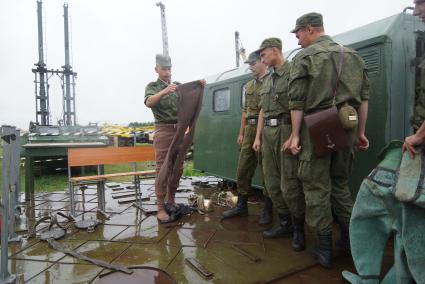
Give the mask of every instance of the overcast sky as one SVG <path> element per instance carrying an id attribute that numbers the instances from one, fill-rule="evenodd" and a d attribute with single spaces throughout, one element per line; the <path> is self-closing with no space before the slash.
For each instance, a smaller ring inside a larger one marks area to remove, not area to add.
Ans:
<path id="1" fill-rule="evenodd" d="M 160 11 L 156 0 L 68 0 L 70 19 L 72 68 L 78 73 L 76 89 L 76 100 L 77 122 L 84 125 L 90 122 L 125 124 L 135 121 L 154 121 L 151 112 L 143 103 L 144 89 L 147 83 L 156 79 L 154 69 L 156 53 L 162 53 L 162 45 Z M 327 34 L 334 35 L 401 12 L 407 6 L 412 6 L 412 0 L 295 0 L 263 0 L 259 1 L 243 0 L 163 0 L 166 10 L 170 54 L 172 58 L 174 80 L 185 82 L 209 76 L 235 67 L 234 31 L 239 31 L 242 44 L 248 53 L 256 49 L 264 38 L 274 36 L 282 38 L 285 51 L 297 47 L 297 40 L 289 31 L 293 28 L 297 17 L 305 13 L 314 11 L 322 13 Z M 37 0 L 0 0 L 0 123 L 27 129 L 30 120 L 35 121 L 34 75 L 31 71 L 38 59 L 37 22 Z M 47 68 L 57 69 L 64 65 L 63 0 L 43 0 L 43 18 L 45 33 L 45 49 Z M 50 78 L 50 109 L 52 122 L 56 123 L 62 114 L 61 90 L 58 76 Z"/>

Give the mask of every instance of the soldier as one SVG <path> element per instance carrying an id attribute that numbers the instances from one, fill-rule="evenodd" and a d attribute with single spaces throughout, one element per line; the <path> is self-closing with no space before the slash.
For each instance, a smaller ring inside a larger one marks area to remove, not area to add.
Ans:
<path id="1" fill-rule="evenodd" d="M 295 223 L 299 228 L 293 242 L 293 248 L 299 252 L 305 248 L 303 231 L 304 221 L 304 213 L 302 192 L 297 179 L 296 169 L 297 159 L 281 151 L 283 143 L 289 136 L 291 131 L 291 124 L 288 106 L 289 99 L 287 91 L 288 86 L 289 64 L 285 60 L 282 53 L 282 41 L 278 38 L 267 38 L 261 44 L 259 51 L 263 62 L 271 68 L 271 72 L 263 84 L 260 104 L 261 108 L 257 130 L 256 138 L 253 146 L 254 150 L 259 151 L 261 146 L 263 158 L 263 167 L 265 186 L 273 203 L 277 210 L 280 220 L 279 224 L 273 228 L 262 233 L 265 238 L 272 238 L 288 236 L 292 233 L 293 229 L 292 212 Z"/>
<path id="2" fill-rule="evenodd" d="M 153 145 L 155 150 L 156 166 L 156 173 L 158 174 L 162 164 L 163 164 L 169 148 L 177 128 L 176 126 L 177 120 L 177 95 L 176 90 L 179 83 L 171 81 L 171 58 L 167 55 L 162 55 L 158 54 L 156 57 L 156 63 L 155 70 L 158 75 L 158 80 L 151 82 L 146 86 L 145 93 L 145 105 L 151 109 L 153 113 L 155 121 L 155 132 Z M 165 198 L 167 194 L 167 203 L 175 204 L 175 193 L 178 186 L 181 175 L 183 171 L 183 162 L 179 167 L 178 172 L 173 173 L 173 183 L 171 187 L 167 188 L 161 188 L 155 183 L 155 192 L 157 197 L 158 211 L 157 218 L 160 223 L 166 223 L 172 221 L 164 208 Z"/>
<path id="3" fill-rule="evenodd" d="M 291 138 L 287 143 L 286 150 L 299 157 L 298 175 L 301 181 L 305 196 L 306 210 L 306 223 L 317 230 L 320 245 L 313 252 L 313 256 L 323 267 L 331 267 L 333 262 L 332 251 L 332 207 L 338 219 L 341 231 L 341 239 L 337 243 L 338 249 L 350 253 L 349 232 L 349 224 L 353 203 L 348 186 L 348 180 L 352 163 L 355 143 L 358 150 L 367 150 L 370 145 L 365 135 L 365 128 L 367 116 L 369 91 L 368 79 L 365 65 L 362 59 L 355 51 L 341 46 L 334 42 L 324 31 L 322 15 L 315 13 L 308 13 L 297 19 L 296 26 L 292 31 L 298 39 L 298 43 L 304 49 L 297 54 L 292 63 L 289 82 L 289 91 L 292 126 Z M 355 108 L 358 114 L 358 127 L 344 131 L 350 145 L 346 148 L 321 157 L 316 156 L 313 152 L 313 147 L 309 133 L 303 120 L 304 114 L 331 107 L 333 103 L 336 88 L 335 104 L 339 109 L 345 102 Z M 339 78 L 337 66 L 341 63 L 342 70 Z"/>
<path id="4" fill-rule="evenodd" d="M 425 123 L 423 123 L 425 120 L 425 58 L 422 59 L 418 66 L 418 70 L 420 73 L 420 87 L 416 89 L 414 116 L 411 121 L 415 134 L 406 137 L 403 146 L 403 152 L 407 150 L 410 154 L 412 158 L 418 153 L 414 146 L 419 146 L 424 144 L 425 140 Z M 424 24 L 425 22 L 425 0 L 415 0 L 414 2 L 415 6 L 414 10 L 413 15 L 419 17 Z"/>
<path id="5" fill-rule="evenodd" d="M 242 114 L 239 135 L 236 142 L 241 146 L 238 163 L 237 176 L 238 201 L 236 207 L 223 212 L 223 218 L 229 218 L 237 216 L 248 216 L 248 211 L 247 202 L 249 194 L 252 193 L 250 185 L 258 163 L 257 153 L 252 148 L 255 138 L 257 127 L 260 97 L 260 92 L 264 79 L 267 74 L 267 66 L 261 60 L 259 53 L 253 51 L 245 62 L 248 63 L 253 74 L 254 78 L 247 83 L 245 89 L 245 101 Z M 265 202 L 263 210 L 258 222 L 261 226 L 271 223 L 272 219 L 272 201 L 267 195 L 266 189 L 264 190 Z"/>

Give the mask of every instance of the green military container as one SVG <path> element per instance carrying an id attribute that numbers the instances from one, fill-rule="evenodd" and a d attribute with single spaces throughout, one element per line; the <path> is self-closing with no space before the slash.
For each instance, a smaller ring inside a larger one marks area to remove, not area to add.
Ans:
<path id="1" fill-rule="evenodd" d="M 405 136 L 412 133 L 410 122 L 413 112 L 415 97 L 415 89 L 418 84 L 417 69 L 416 65 L 420 57 L 424 56 L 425 50 L 425 26 L 418 18 L 404 12 L 376 22 L 369 24 L 333 37 L 335 41 L 357 50 L 366 63 L 370 80 L 370 92 L 369 111 L 366 134 L 370 142 L 370 149 L 366 152 L 356 154 L 350 185 L 352 192 L 356 194 L 361 181 L 378 162 L 377 156 L 383 147 L 394 139 L 403 140 Z M 200 114 L 194 141 L 194 165 L 195 169 L 233 181 L 235 181 L 238 156 L 238 146 L 236 142 L 242 110 L 243 90 L 244 85 L 251 77 L 248 65 L 208 78 L 205 90 L 202 110 Z M 253 181 L 253 186 L 262 186 L 258 170 Z M 296 52 L 290 52 L 285 54 L 290 60 Z"/>

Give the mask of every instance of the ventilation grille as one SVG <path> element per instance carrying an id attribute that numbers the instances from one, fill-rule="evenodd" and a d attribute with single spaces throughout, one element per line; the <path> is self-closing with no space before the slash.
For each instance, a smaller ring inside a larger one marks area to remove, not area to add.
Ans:
<path id="1" fill-rule="evenodd" d="M 366 66 L 367 66 L 368 72 L 369 77 L 373 76 L 377 76 L 379 72 L 380 62 L 380 50 L 377 48 L 373 48 L 375 49 L 360 50 L 359 53 L 365 62 Z"/>

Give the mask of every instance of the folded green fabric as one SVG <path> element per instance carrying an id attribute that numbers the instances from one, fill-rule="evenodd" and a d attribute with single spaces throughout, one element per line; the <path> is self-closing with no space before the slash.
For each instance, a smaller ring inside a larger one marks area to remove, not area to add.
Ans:
<path id="1" fill-rule="evenodd" d="M 413 203 L 418 206 L 425 208 L 425 192 L 423 189 L 424 185 L 425 169 L 424 156 L 421 149 L 418 149 L 420 153 L 411 158 L 408 152 L 404 153 L 397 175 L 396 183 L 394 189 L 394 194 L 396 198 L 402 202 L 408 202 Z"/>
<path id="2" fill-rule="evenodd" d="M 418 170 L 410 170 L 413 174 L 409 176 L 403 177 L 403 172 L 397 172 L 402 162 L 401 143 L 394 143 L 386 148 L 382 155 L 382 160 L 378 165 L 361 184 L 353 210 L 350 225 L 350 237 L 352 256 L 358 275 L 344 270 L 342 275 L 347 281 L 354 284 L 391 283 L 425 283 L 425 209 L 412 203 L 402 202 L 394 197 L 396 180 L 400 181 L 400 185 L 407 190 L 411 190 L 410 186 L 418 183 L 418 179 L 412 181 L 412 176 L 416 177 Z M 385 247 L 391 235 L 394 240 L 394 265 L 381 281 L 379 279 Z M 412 164 L 408 167 L 418 167 Z"/>

